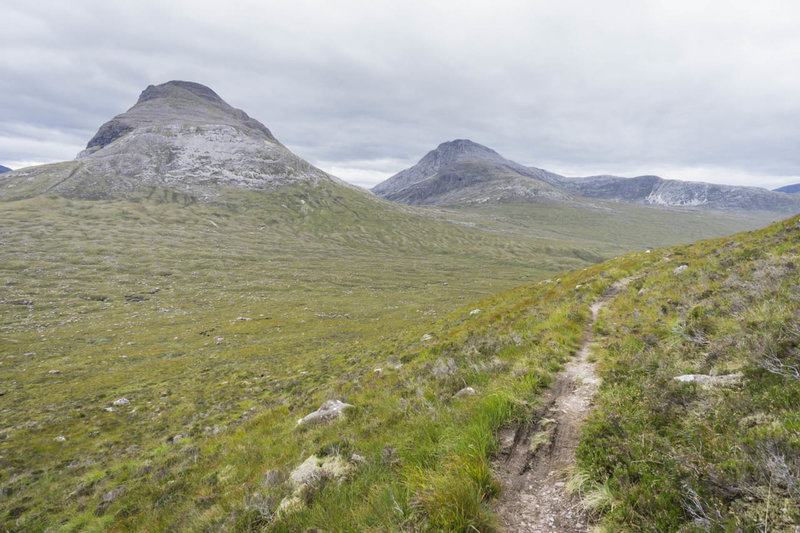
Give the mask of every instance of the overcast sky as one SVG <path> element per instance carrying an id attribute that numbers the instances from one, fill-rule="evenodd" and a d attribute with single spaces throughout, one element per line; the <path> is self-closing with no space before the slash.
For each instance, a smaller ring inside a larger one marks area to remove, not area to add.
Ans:
<path id="1" fill-rule="evenodd" d="M 509 159 L 568 175 L 656 173 L 664 177 L 774 187 L 800 181 L 800 2 L 795 0 L 533 1 L 373 1 L 109 0 L 4 0 L 0 41 L 0 163 L 13 168 L 74 158 L 102 123 L 132 106 L 145 86 L 180 78 L 208 85 L 228 102 L 261 121 L 296 154 L 348 181 L 368 187 L 410 165 L 443 141 L 466 137 L 493 148 Z"/>

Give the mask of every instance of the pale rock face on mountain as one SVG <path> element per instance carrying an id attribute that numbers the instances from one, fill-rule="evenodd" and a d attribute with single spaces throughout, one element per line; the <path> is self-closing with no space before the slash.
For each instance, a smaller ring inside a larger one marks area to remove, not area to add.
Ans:
<path id="1" fill-rule="evenodd" d="M 38 192 L 50 192 L 88 198 L 125 197 L 161 188 L 171 189 L 198 200 L 213 198 L 224 188 L 266 190 L 297 182 L 316 183 L 322 179 L 343 183 L 296 156 L 281 144 L 264 125 L 223 101 L 214 91 L 200 84 L 182 81 L 172 81 L 161 85 L 147 87 L 132 108 L 102 125 L 75 161 L 24 169 L 5 175 L 0 185 L 0 194 L 14 194 L 14 186 L 33 182 L 40 185 Z"/>
<path id="2" fill-rule="evenodd" d="M 733 209 L 779 211 L 792 212 L 800 208 L 800 201 L 786 194 L 773 192 L 763 188 L 721 185 L 708 183 L 663 179 L 657 176 L 641 176 L 633 178 L 625 178 L 613 176 L 593 176 L 585 178 L 565 178 L 562 182 L 562 187 L 567 191 L 577 196 L 596 198 L 658 206 L 679 207 L 701 207 L 717 209 Z"/>

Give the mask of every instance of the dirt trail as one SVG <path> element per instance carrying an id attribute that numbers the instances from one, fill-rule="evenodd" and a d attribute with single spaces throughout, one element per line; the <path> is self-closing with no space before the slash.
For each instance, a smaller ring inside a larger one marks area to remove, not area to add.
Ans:
<path id="1" fill-rule="evenodd" d="M 592 317 L 586 328 L 583 341 L 578 353 L 558 375 L 552 387 L 545 397 L 535 425 L 504 429 L 499 435 L 501 449 L 495 467 L 504 489 L 497 506 L 498 515 L 509 533 L 526 532 L 582 533 L 589 530 L 588 517 L 579 500 L 567 494 L 565 488 L 564 469 L 574 462 L 574 455 L 578 444 L 580 427 L 590 408 L 592 398 L 599 384 L 599 380 L 595 373 L 595 365 L 588 360 L 593 338 L 592 328 L 603 305 L 632 280 L 625 279 L 614 283 L 591 307 Z"/>

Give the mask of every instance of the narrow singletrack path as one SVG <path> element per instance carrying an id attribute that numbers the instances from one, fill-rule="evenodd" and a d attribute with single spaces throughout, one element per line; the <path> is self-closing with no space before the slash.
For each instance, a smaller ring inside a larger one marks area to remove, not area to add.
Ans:
<path id="1" fill-rule="evenodd" d="M 591 307 L 592 317 L 586 327 L 580 350 L 557 376 L 553 385 L 546 395 L 535 424 L 502 430 L 499 435 L 501 450 L 494 466 L 504 488 L 497 505 L 497 512 L 508 533 L 531 532 L 585 533 L 589 530 L 589 517 L 577 497 L 568 495 L 565 489 L 564 470 L 573 463 L 580 433 L 580 427 L 590 409 L 592 400 L 599 383 L 594 364 L 588 360 L 593 340 L 593 328 L 601 308 L 632 280 L 628 278 L 615 282 Z"/>

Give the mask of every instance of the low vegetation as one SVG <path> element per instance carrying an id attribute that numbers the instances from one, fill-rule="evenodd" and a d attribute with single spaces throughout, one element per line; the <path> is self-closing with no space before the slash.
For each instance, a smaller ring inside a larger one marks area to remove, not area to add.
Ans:
<path id="1" fill-rule="evenodd" d="M 532 416 L 539 394 L 580 343 L 590 304 L 617 278 L 640 274 L 637 290 L 655 286 L 659 275 L 673 282 L 672 269 L 685 259 L 691 266 L 674 280 L 693 279 L 702 260 L 733 258 L 732 266 L 776 259 L 764 284 L 787 273 L 791 246 L 775 228 L 773 251 L 744 252 L 746 245 L 704 244 L 672 251 L 669 265 L 660 251 L 625 256 L 600 265 L 589 264 L 616 252 L 611 236 L 587 248 L 588 237 L 566 223 L 567 239 L 528 233 L 506 221 L 464 212 L 381 209 L 382 203 L 296 189 L 271 194 L 233 193 L 218 205 L 73 200 L 42 196 L 3 204 L 0 320 L 0 481 L 0 529 L 13 531 L 92 530 L 290 531 L 491 530 L 496 527 L 490 505 L 499 488 L 490 471 L 497 428 Z M 611 525 L 630 517 L 617 502 L 623 489 L 584 446 L 580 462 L 587 490 L 606 486 L 608 495 L 598 507 Z M 753 371 L 741 370 L 785 391 L 784 406 L 791 400 L 792 360 L 764 349 Z M 664 285 L 682 298 L 667 305 L 668 339 L 656 328 L 656 342 L 695 344 L 695 323 L 676 322 L 690 299 L 684 287 Z M 331 398 L 353 405 L 330 423 L 297 425 L 297 421 Z M 633 296 L 627 292 L 597 327 L 606 344 L 620 319 Z M 299 491 L 292 473 L 312 455 L 330 468 L 310 472 Z M 607 346 L 600 355 L 609 388 L 623 357 Z M 791 462 L 794 437 L 763 451 Z M 770 489 L 768 519 L 774 521 L 782 484 L 775 476 Z M 706 514 L 714 512 L 701 485 L 688 485 Z M 766 347 L 781 333 L 777 318 L 774 332 L 746 341 Z M 773 295 L 790 312 L 793 300 L 777 288 L 751 298 Z M 682 394 L 703 398 L 700 388 L 668 382 Z M 762 406 L 769 427 L 782 416 Z M 601 421 L 593 419 L 589 431 L 602 431 Z M 698 324 L 715 314 L 696 312 Z M 729 328 L 739 323 L 728 312 Z"/>
<path id="2" fill-rule="evenodd" d="M 796 531 L 800 524 L 800 313 L 797 288 L 800 281 L 800 226 L 796 218 L 758 232 L 655 252 L 658 261 L 646 269 L 637 269 L 638 279 L 609 306 L 597 328 L 599 347 L 596 353 L 604 383 L 597 397 L 597 408 L 586 425 L 578 455 L 578 467 L 573 477 L 573 486 L 598 513 L 604 531 Z"/>

